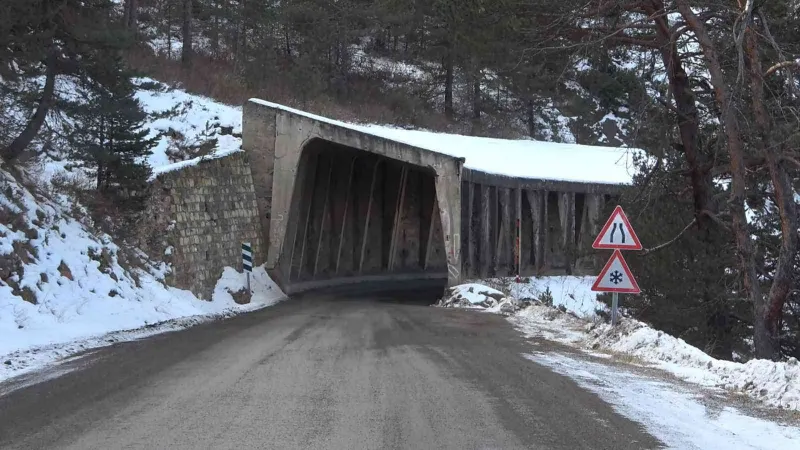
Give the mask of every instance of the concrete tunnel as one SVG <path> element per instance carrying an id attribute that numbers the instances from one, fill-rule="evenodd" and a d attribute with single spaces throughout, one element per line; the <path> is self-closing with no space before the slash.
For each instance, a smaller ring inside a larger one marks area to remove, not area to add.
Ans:
<path id="1" fill-rule="evenodd" d="M 460 281 L 459 239 L 460 221 L 460 175 L 463 159 L 436 153 L 340 126 L 336 122 L 321 120 L 262 102 L 249 101 L 244 112 L 243 147 L 248 152 L 264 235 L 269 236 L 265 260 L 268 273 L 287 294 L 325 287 L 367 283 L 438 281 L 442 288 Z"/>
<path id="2" fill-rule="evenodd" d="M 191 164 L 179 163 L 174 170 L 161 172 L 155 180 L 140 246 L 150 254 L 162 254 L 174 270 L 168 283 L 209 299 L 225 267 L 241 268 L 241 243 L 248 242 L 252 247 L 254 265 L 262 266 L 283 291 L 289 295 L 319 288 L 365 286 L 446 287 L 472 279 L 517 275 L 581 275 L 597 273 L 599 262 L 590 245 L 600 226 L 597 220 L 626 186 L 613 180 L 625 177 L 618 163 L 624 149 L 564 145 L 557 148 L 558 156 L 541 148 L 560 144 L 500 140 L 351 125 L 259 100 L 250 100 L 243 106 L 242 151 L 202 158 Z M 528 159 L 519 174 L 538 173 L 540 178 L 512 177 L 464 166 L 467 153 L 472 160 L 489 154 L 495 163 Z M 598 168 L 595 181 L 565 180 L 573 160 L 585 165 Z M 423 147 L 436 135 L 435 151 Z M 472 147 L 471 154 L 458 147 Z"/>

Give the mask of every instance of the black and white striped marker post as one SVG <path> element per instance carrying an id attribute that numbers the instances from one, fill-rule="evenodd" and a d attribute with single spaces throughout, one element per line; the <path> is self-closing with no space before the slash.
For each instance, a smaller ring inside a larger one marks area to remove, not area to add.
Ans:
<path id="1" fill-rule="evenodd" d="M 250 275 L 252 271 L 253 260 L 252 257 L 252 248 L 250 243 L 242 243 L 242 266 L 247 275 L 247 288 L 248 292 L 251 292 Z"/>

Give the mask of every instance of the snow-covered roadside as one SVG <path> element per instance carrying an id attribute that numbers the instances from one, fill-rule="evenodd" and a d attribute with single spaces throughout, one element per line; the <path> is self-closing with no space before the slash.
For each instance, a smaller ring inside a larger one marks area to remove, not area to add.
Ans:
<path id="1" fill-rule="evenodd" d="M 76 354 L 121 342 L 135 340 L 167 332 L 176 331 L 207 322 L 228 318 L 267 307 L 284 300 L 285 296 L 269 277 L 263 267 L 255 267 L 251 277 L 251 287 L 252 295 L 247 304 L 236 304 L 233 293 L 246 291 L 246 276 L 230 267 L 226 267 L 214 290 L 212 301 L 197 300 L 190 292 L 167 287 L 167 290 L 183 294 L 164 302 L 157 298 L 153 302 L 128 305 L 117 305 L 120 311 L 109 314 L 107 309 L 86 309 L 86 314 L 67 323 L 49 324 L 52 333 L 44 334 L 39 327 L 21 328 L 15 336 L 3 333 L 10 338 L 0 343 L 0 382 L 36 371 L 66 360 Z M 44 313 L 33 319 L 39 322 L 48 322 L 50 318 Z M 3 351 L 15 347 L 13 351 Z M 44 340 L 50 341 L 41 345 Z"/>
<path id="2" fill-rule="evenodd" d="M 469 303 L 473 307 L 484 308 L 488 312 L 504 313 L 514 325 L 529 337 L 540 337 L 576 347 L 588 352 L 627 356 L 629 360 L 634 358 L 642 364 L 658 367 L 686 381 L 709 387 L 720 388 L 745 394 L 771 407 L 794 410 L 800 410 L 800 363 L 795 359 L 783 362 L 752 360 L 746 363 L 739 363 L 715 359 L 683 341 L 630 318 L 623 318 L 615 329 L 598 318 L 589 316 L 582 318 L 565 307 L 561 310 L 541 304 L 535 295 L 527 299 L 503 298 L 495 304 Z M 443 299 L 440 305 L 458 307 L 463 306 L 463 287 L 453 288 L 450 298 Z M 476 292 L 491 288 L 472 283 L 469 288 Z M 497 307 L 501 304 L 508 304 L 504 309 Z"/>
<path id="3" fill-rule="evenodd" d="M 222 273 L 211 301 L 201 301 L 189 291 L 169 287 L 163 282 L 170 269 L 165 263 L 154 262 L 135 248 L 124 248 L 113 242 L 110 236 L 99 231 L 88 222 L 86 212 L 70 198 L 45 186 L 32 190 L 4 171 L 0 169 L 0 380 L 41 368 L 49 363 L 87 349 L 125 338 L 133 338 L 182 327 L 198 322 L 271 305 L 285 296 L 262 269 L 257 267 L 252 279 L 253 295 L 248 304 L 237 294 L 238 303 L 232 294 L 244 288 L 245 276 L 229 268 Z M 137 330 L 119 334 L 120 330 Z M 108 337 L 108 333 L 116 333 L 115 337 Z"/>
<path id="4" fill-rule="evenodd" d="M 658 367 L 686 381 L 709 387 L 719 388 L 748 395 L 767 406 L 800 411 L 800 363 L 794 358 L 784 362 L 757 360 L 740 363 L 715 359 L 682 340 L 652 328 L 641 322 L 625 317 L 615 329 L 605 322 L 582 320 L 541 305 L 532 305 L 511 318 L 512 322 L 528 336 L 538 336 L 575 346 L 584 350 L 632 357 L 644 364 Z"/>
<path id="5" fill-rule="evenodd" d="M 745 415 L 733 408 L 725 406 L 709 408 L 703 401 L 684 389 L 679 390 L 671 384 L 617 367 L 553 353 L 532 353 L 525 357 L 573 379 L 582 387 L 596 393 L 604 400 L 612 405 L 619 413 L 643 424 L 650 433 L 671 449 L 689 450 L 722 449 L 744 449 L 787 450 L 800 448 L 800 428 L 780 425 L 773 422 Z"/>

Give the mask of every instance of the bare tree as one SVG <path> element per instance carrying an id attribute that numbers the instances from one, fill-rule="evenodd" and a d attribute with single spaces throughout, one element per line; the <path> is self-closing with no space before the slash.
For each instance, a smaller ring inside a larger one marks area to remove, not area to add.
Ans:
<path id="1" fill-rule="evenodd" d="M 193 50 L 192 47 L 192 0 L 183 0 L 182 9 L 183 14 L 182 21 L 182 45 L 181 60 L 184 67 L 190 67 L 192 63 Z"/>

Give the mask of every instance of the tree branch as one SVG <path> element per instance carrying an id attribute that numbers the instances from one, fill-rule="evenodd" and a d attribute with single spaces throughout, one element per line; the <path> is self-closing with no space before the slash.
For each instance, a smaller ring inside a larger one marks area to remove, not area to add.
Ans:
<path id="1" fill-rule="evenodd" d="M 800 60 L 795 61 L 784 61 L 776 64 L 770 67 L 764 74 L 765 78 L 771 75 L 775 72 L 781 69 L 786 68 L 792 68 L 800 71 Z"/>
<path id="2" fill-rule="evenodd" d="M 644 256 L 652 253 L 667 247 L 671 245 L 675 242 L 687 232 L 693 225 L 697 223 L 697 219 L 696 217 L 691 220 L 675 237 L 668 241 L 654 247 L 648 249 L 644 249 L 640 254 L 640 255 Z"/>

